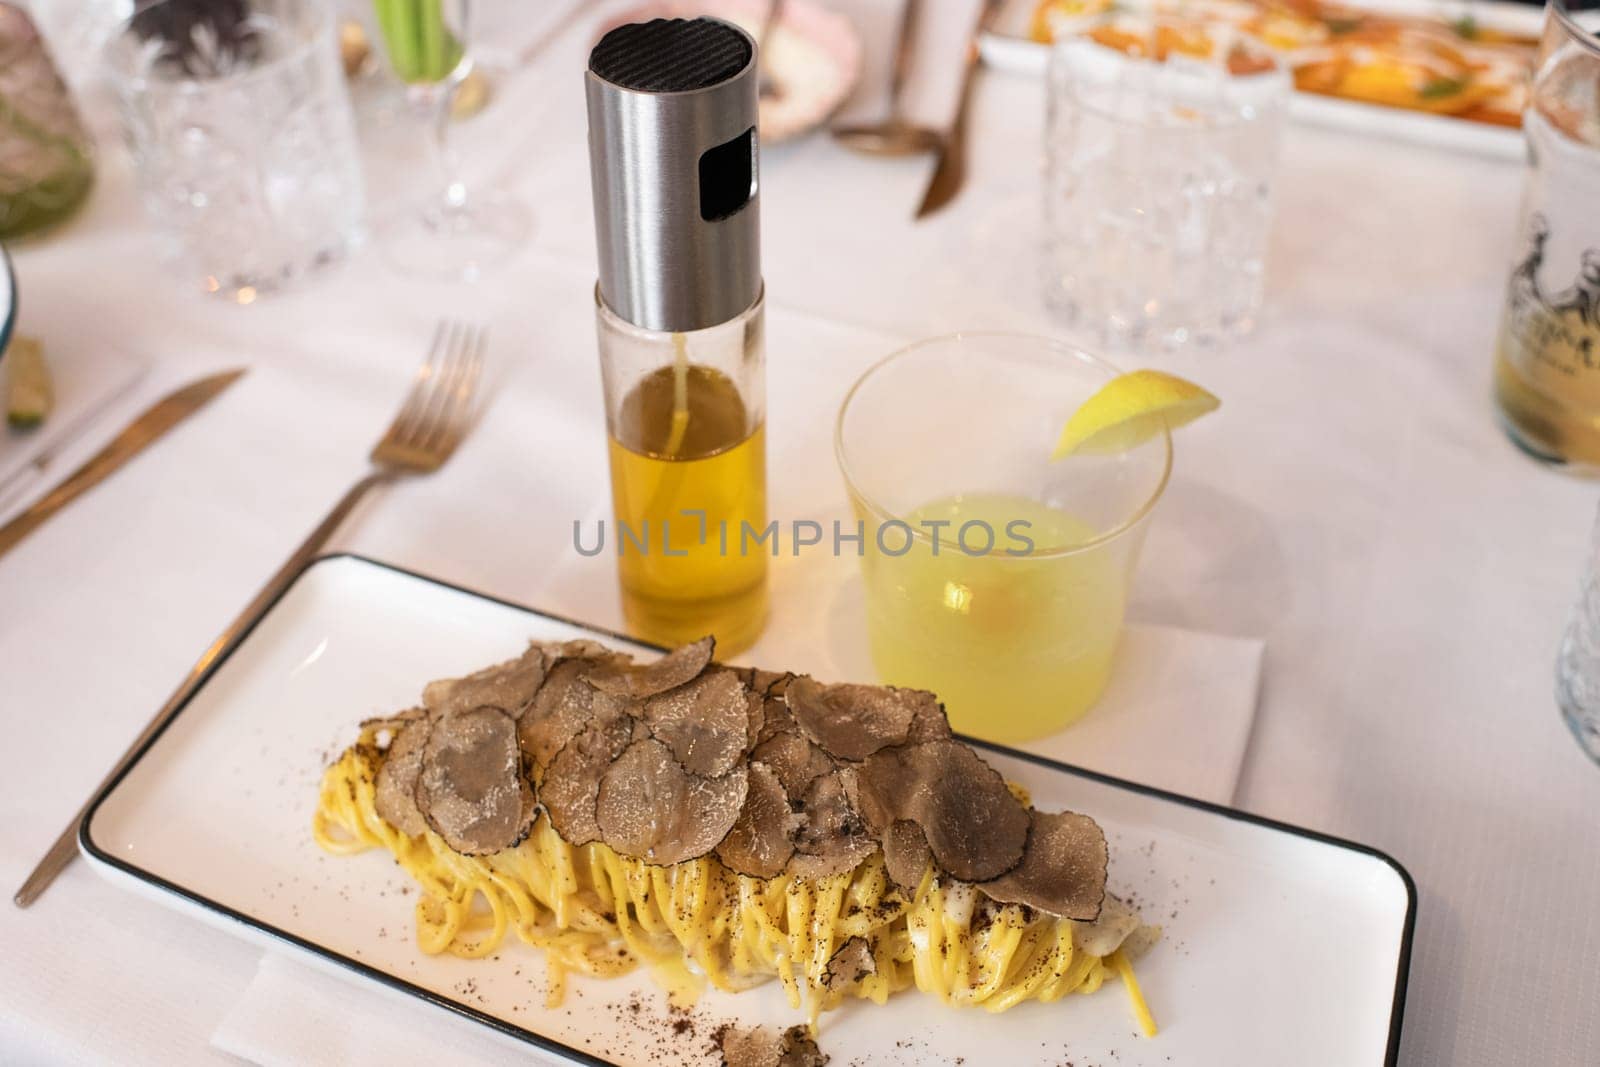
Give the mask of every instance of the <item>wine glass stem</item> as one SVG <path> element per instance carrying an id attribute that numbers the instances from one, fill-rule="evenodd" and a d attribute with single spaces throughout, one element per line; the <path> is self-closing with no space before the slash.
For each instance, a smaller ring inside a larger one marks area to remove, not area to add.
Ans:
<path id="1" fill-rule="evenodd" d="M 446 209 L 455 210 L 464 207 L 467 199 L 466 187 L 460 176 L 459 159 L 454 149 L 450 133 L 453 104 L 460 80 L 453 77 L 431 87 L 424 97 L 423 104 L 429 111 L 430 132 L 435 168 L 441 192 L 441 199 Z"/>

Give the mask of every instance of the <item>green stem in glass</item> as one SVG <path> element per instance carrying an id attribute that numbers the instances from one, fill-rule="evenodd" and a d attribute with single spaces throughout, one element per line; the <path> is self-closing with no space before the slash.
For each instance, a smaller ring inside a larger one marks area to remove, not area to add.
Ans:
<path id="1" fill-rule="evenodd" d="M 447 20 L 443 0 L 373 0 L 380 31 L 384 37 L 391 65 L 399 78 L 410 85 L 440 82 L 449 77 L 462 59 L 462 48 Z"/>

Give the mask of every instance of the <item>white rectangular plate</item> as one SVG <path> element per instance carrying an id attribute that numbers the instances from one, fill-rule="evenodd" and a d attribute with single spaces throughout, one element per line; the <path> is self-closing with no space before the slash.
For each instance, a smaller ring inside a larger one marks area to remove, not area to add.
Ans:
<path id="1" fill-rule="evenodd" d="M 664 997 L 642 973 L 612 981 L 576 980 L 562 1009 L 544 1009 L 542 958 L 513 939 L 487 961 L 424 956 L 415 945 L 410 882 L 381 851 L 343 858 L 323 855 L 308 832 L 322 769 L 353 737 L 358 720 L 414 704 L 426 680 L 463 673 L 520 652 L 527 640 L 595 635 L 582 626 L 347 555 L 312 564 L 211 673 L 195 697 L 92 806 L 80 830 L 81 849 L 102 872 L 262 942 L 295 948 L 330 967 L 415 997 L 420 1014 L 440 1007 L 578 1063 L 715 1063 L 706 1035 L 721 1020 L 799 1022 L 774 985 L 735 996 L 710 992 L 694 1011 L 694 1037 L 673 1043 Z M 985 758 L 1031 791 L 1036 806 L 1088 811 L 1106 827 L 1112 850 L 1110 888 L 1133 898 L 1165 936 L 1139 964 L 1140 979 L 1163 1032 L 1153 1040 L 1140 1037 L 1119 984 L 1050 1005 L 1027 1004 L 1000 1015 L 945 1007 L 910 991 L 883 1006 L 854 1002 L 824 1017 L 821 1044 L 839 1063 L 903 1064 L 1088 1063 L 1314 1067 L 1393 1063 L 1397 1051 L 1415 905 L 1415 889 L 1402 867 L 1371 849 L 992 746 Z"/>
<path id="2" fill-rule="evenodd" d="M 1485 123 L 1334 98 L 1295 91 L 1290 100 L 1290 114 L 1297 120 L 1312 125 L 1422 144 L 1443 149 L 1494 158 L 1521 160 L 1526 152 L 1521 130 Z M 1354 6 L 1394 15 L 1433 16 L 1447 22 L 1469 15 L 1484 27 L 1538 38 L 1544 22 L 1542 9 L 1502 0 L 1367 0 Z M 993 27 L 979 42 L 984 62 L 997 69 L 1039 75 L 1046 71 L 1050 47 L 1030 38 L 1029 28 L 1037 0 L 1007 0 Z"/>

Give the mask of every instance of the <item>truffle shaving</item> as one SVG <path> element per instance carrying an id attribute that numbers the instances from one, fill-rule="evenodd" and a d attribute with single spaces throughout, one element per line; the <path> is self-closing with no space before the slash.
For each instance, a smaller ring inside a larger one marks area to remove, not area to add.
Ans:
<path id="1" fill-rule="evenodd" d="M 796 731 L 777 734 L 759 744 L 752 754 L 752 758 L 766 763 L 774 772 L 788 794 L 797 799 L 803 797 L 810 785 L 816 778 L 833 770 L 835 763 L 825 752 Z"/>
<path id="2" fill-rule="evenodd" d="M 785 700 L 799 727 L 809 738 L 837 758 L 858 762 L 886 747 L 905 743 L 919 704 L 926 698 L 937 708 L 930 695 L 919 691 L 853 684 L 823 686 L 806 675 L 789 682 L 785 694 Z"/>
<path id="3" fill-rule="evenodd" d="M 715 642 L 713 637 L 707 636 L 691 644 L 682 646 L 645 665 L 616 665 L 594 672 L 590 677 L 591 684 L 597 689 L 612 696 L 640 699 L 654 696 L 693 681 L 710 663 L 714 653 Z"/>
<path id="4" fill-rule="evenodd" d="M 916 889 L 931 869 L 1000 904 L 1016 904 L 1094 926 L 1085 937 L 1128 938 L 1128 923 L 1102 911 L 1107 863 L 1105 834 L 1087 815 L 1034 812 L 977 753 L 952 737 L 942 705 L 927 691 L 851 684 L 822 685 L 811 677 L 713 665 L 714 641 L 709 636 L 643 665 L 587 640 L 531 644 L 523 656 L 461 678 L 431 683 L 424 691 L 425 706 L 364 724 L 387 749 L 376 777 L 376 810 L 390 824 L 413 836 L 431 828 L 460 853 L 476 856 L 513 846 L 527 834 L 539 799 L 557 832 L 574 847 L 602 841 L 619 853 L 664 866 L 714 853 L 729 870 L 751 877 L 820 878 L 848 871 L 881 847 L 888 878 L 905 893 Z M 842 968 L 872 963 L 847 941 L 830 963 Z"/>
<path id="5" fill-rule="evenodd" d="M 757 744 L 764 742 L 776 735 L 783 733 L 798 733 L 798 727 L 782 696 L 766 695 L 763 699 L 762 724 L 757 736 Z"/>
<path id="6" fill-rule="evenodd" d="M 747 794 L 747 771 L 742 765 L 717 778 L 707 778 L 687 772 L 666 745 L 652 737 L 631 742 L 600 779 L 595 818 L 603 841 L 619 853 L 664 866 L 706 855 L 722 842 L 737 820 Z"/>
<path id="7" fill-rule="evenodd" d="M 844 992 L 857 986 L 867 977 L 876 973 L 876 965 L 869 942 L 862 936 L 853 936 L 846 940 L 829 959 L 823 981 L 824 986 L 831 992 Z"/>
<path id="8" fill-rule="evenodd" d="M 423 750 L 432 725 L 426 718 L 418 717 L 400 725 L 394 734 L 383 762 L 376 775 L 375 808 L 383 819 L 409 836 L 421 835 L 428 827 L 415 801 L 415 788 L 422 766 Z"/>
<path id="9" fill-rule="evenodd" d="M 592 661 L 585 659 L 566 659 L 553 666 L 545 683 L 519 721 L 519 741 L 537 766 L 546 767 L 571 738 L 592 724 L 604 725 L 628 715 L 629 705 L 623 699 L 602 693 L 588 683 L 587 674 L 593 667 Z"/>
<path id="10" fill-rule="evenodd" d="M 758 693 L 752 691 L 745 694 L 746 708 L 746 751 L 752 751 L 759 741 L 765 724 L 765 701 Z"/>
<path id="11" fill-rule="evenodd" d="M 634 721 L 624 717 L 605 723 L 593 723 L 569 740 L 548 766 L 540 783 L 539 796 L 555 829 L 568 844 L 577 847 L 599 840 L 601 836 L 595 814 L 600 780 L 612 761 L 618 757 L 632 740 Z"/>
<path id="12" fill-rule="evenodd" d="M 703 674 L 684 685 L 651 698 L 645 703 L 641 716 L 656 737 L 670 748 L 674 757 L 691 773 L 714 778 L 729 771 L 747 751 L 749 720 L 747 693 L 735 672 L 719 669 Z"/>
<path id="13" fill-rule="evenodd" d="M 952 734 L 945 709 L 933 693 L 919 690 L 899 690 L 911 697 L 914 709 L 912 722 L 908 730 L 907 743 L 918 744 L 928 741 L 951 738 Z"/>
<path id="14" fill-rule="evenodd" d="M 424 745 L 414 796 L 425 821 L 455 850 L 467 855 L 489 854 L 518 844 L 531 827 L 535 812 L 534 792 L 522 775 L 515 720 L 507 712 L 491 705 L 444 715 L 435 720 Z"/>
<path id="15" fill-rule="evenodd" d="M 859 779 L 862 809 L 869 823 L 881 834 L 897 819 L 908 819 L 921 827 L 940 870 L 962 881 L 987 881 L 1008 872 L 1021 860 L 1030 828 L 1028 810 L 1009 792 L 1001 775 L 963 744 L 952 740 L 936 741 L 884 750 L 868 758 Z"/>
<path id="16" fill-rule="evenodd" d="M 742 810 L 732 828 L 717 848 L 716 853 L 723 864 L 734 872 L 756 878 L 772 878 L 782 873 L 795 850 L 795 832 L 804 820 L 791 809 L 788 795 L 770 768 L 759 762 L 752 762 L 749 768 L 748 790 Z"/>
<path id="17" fill-rule="evenodd" d="M 917 824 L 908 820 L 896 820 L 889 825 L 882 842 L 886 871 L 892 881 L 906 891 L 915 893 L 932 860 L 932 854 L 923 831 Z"/>
<path id="18" fill-rule="evenodd" d="M 1103 831 L 1091 817 L 1072 812 L 1046 813 L 1033 810 L 1023 859 L 1015 868 L 995 880 L 981 883 L 978 888 L 997 902 L 1023 904 L 1057 916 L 1089 923 L 1100 916 L 1107 872 L 1108 848 Z"/>
<path id="19" fill-rule="evenodd" d="M 423 690 L 423 703 L 429 711 L 437 715 L 487 706 L 499 708 L 515 716 L 519 715 L 534 697 L 545 679 L 551 660 L 542 646 L 532 643 L 520 657 L 484 669 L 461 678 L 440 680 L 429 683 Z"/>
<path id="20" fill-rule="evenodd" d="M 388 743 L 390 744 L 401 729 L 408 723 L 427 718 L 429 714 L 425 707 L 414 707 L 386 716 L 378 716 L 363 720 L 360 724 L 361 729 L 388 733 Z"/>
<path id="21" fill-rule="evenodd" d="M 721 1058 L 721 1067 L 825 1067 L 830 1058 L 820 1050 L 803 1026 L 795 1026 L 781 1032 L 771 1027 L 740 1027 L 729 1025 L 717 1031 L 715 1039 Z"/>
<path id="22" fill-rule="evenodd" d="M 790 874 L 806 878 L 822 878 L 850 870 L 876 850 L 877 845 L 858 809 L 856 773 L 853 768 L 841 767 L 815 779 L 804 794 L 803 821 L 796 834 L 796 853 L 787 867 Z"/>

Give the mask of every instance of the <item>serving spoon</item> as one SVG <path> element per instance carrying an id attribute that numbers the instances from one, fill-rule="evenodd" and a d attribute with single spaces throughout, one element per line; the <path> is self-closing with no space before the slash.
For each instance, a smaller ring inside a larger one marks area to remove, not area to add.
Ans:
<path id="1" fill-rule="evenodd" d="M 905 0 L 898 35 L 897 46 L 889 89 L 889 115 L 880 123 L 854 124 L 835 127 L 832 132 L 836 140 L 850 149 L 874 155 L 897 156 L 926 152 L 938 146 L 942 139 L 940 132 L 907 120 L 902 113 L 903 93 L 910 64 L 920 0 Z"/>

